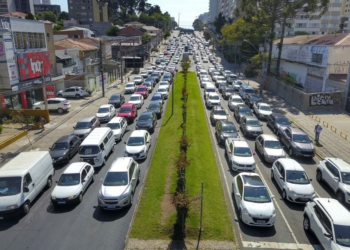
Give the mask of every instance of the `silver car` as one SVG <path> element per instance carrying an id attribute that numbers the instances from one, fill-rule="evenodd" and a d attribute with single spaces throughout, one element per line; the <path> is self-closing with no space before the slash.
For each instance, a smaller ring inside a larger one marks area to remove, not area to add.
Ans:
<path id="1" fill-rule="evenodd" d="M 276 139 L 273 135 L 263 134 L 256 138 L 255 144 L 255 148 L 266 162 L 272 163 L 276 160 L 280 158 L 286 158 L 286 155 L 281 144 L 280 143 L 277 138 Z"/>
<path id="2" fill-rule="evenodd" d="M 250 116 L 243 116 L 241 119 L 240 124 L 241 130 L 244 136 L 247 137 L 247 136 L 256 137 L 263 133 L 262 126 L 257 118 L 254 116 L 248 115 Z"/>

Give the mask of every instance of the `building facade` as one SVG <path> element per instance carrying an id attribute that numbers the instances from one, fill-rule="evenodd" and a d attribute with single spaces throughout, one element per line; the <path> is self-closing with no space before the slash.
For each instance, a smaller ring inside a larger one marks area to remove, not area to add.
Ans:
<path id="1" fill-rule="evenodd" d="M 89 24 L 93 22 L 108 22 L 108 18 L 107 1 L 101 0 L 68 0 L 68 8 L 69 16 L 70 20 L 77 20 L 79 24 Z"/>
<path id="2" fill-rule="evenodd" d="M 217 0 L 209 0 L 209 22 L 212 23 L 216 20 L 215 19 L 219 13 L 219 1 Z"/>
<path id="3" fill-rule="evenodd" d="M 17 12 L 30 13 L 35 14 L 33 0 L 0 0 L 0 15 L 5 14 L 11 12 Z"/>
<path id="4" fill-rule="evenodd" d="M 205 13 L 199 15 L 198 19 L 199 19 L 204 23 L 208 23 L 209 21 L 210 16 L 209 12 L 205 12 Z"/>
<path id="5" fill-rule="evenodd" d="M 59 5 L 54 5 L 42 4 L 36 5 L 38 4 L 34 4 L 34 11 L 35 13 L 47 11 L 51 11 L 57 14 L 58 16 L 61 12 L 61 6 Z"/>

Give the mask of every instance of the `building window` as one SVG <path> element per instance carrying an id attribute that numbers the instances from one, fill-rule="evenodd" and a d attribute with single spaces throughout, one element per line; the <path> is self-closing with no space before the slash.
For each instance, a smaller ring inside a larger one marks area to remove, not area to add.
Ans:
<path id="1" fill-rule="evenodd" d="M 322 63 L 323 56 L 322 54 L 314 53 L 312 55 L 312 62 L 317 63 Z"/>

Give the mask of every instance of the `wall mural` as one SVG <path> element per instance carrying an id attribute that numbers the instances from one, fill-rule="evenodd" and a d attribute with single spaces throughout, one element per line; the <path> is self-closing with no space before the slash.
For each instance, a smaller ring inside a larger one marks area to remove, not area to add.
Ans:
<path id="1" fill-rule="evenodd" d="M 341 103 L 341 94 L 340 92 L 337 92 L 333 93 L 327 93 L 315 94 L 310 96 L 310 106 L 331 106 L 336 105 Z"/>

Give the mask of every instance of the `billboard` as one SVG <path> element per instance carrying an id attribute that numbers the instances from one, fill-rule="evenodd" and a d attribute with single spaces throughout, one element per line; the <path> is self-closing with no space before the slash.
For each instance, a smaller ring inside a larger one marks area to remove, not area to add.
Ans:
<path id="1" fill-rule="evenodd" d="M 24 81 L 26 80 L 40 77 L 44 75 L 45 76 L 50 74 L 51 64 L 49 51 L 44 51 L 40 52 L 36 52 L 18 53 L 17 56 L 19 72 L 20 81 Z"/>
<path id="2" fill-rule="evenodd" d="M 47 98 L 54 98 L 56 97 L 55 86 L 45 86 L 46 90 L 46 94 Z"/>

